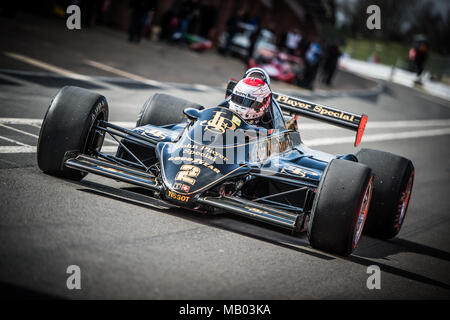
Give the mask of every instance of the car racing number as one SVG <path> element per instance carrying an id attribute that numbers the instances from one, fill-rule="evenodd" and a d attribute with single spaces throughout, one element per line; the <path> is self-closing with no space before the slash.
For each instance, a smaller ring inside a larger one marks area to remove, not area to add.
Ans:
<path id="1" fill-rule="evenodd" d="M 192 185 L 194 185 L 196 181 L 196 179 L 200 173 L 200 168 L 197 167 L 192 165 L 186 164 L 185 164 L 181 166 L 180 170 L 177 174 L 175 178 L 175 180 L 184 182 L 185 183 Z"/>

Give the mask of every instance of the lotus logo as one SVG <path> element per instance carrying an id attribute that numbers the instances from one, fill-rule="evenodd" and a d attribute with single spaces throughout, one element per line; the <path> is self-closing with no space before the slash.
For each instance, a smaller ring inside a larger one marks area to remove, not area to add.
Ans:
<path id="1" fill-rule="evenodd" d="M 223 112 L 217 111 L 216 111 L 213 119 L 210 120 L 206 120 L 202 121 L 202 125 L 205 126 L 205 129 L 214 133 L 219 133 L 224 134 L 227 129 L 234 130 L 236 129 L 236 124 L 229 119 L 226 118 L 222 116 Z"/>

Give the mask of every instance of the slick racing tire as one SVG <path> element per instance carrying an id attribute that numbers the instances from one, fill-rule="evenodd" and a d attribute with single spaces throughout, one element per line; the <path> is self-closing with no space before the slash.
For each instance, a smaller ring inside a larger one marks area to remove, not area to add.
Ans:
<path id="1" fill-rule="evenodd" d="M 87 174 L 82 172 L 65 167 L 64 162 L 67 152 L 76 153 L 92 154 L 93 150 L 101 148 L 103 142 L 104 136 L 100 134 L 92 129 L 96 120 L 108 120 L 108 105 L 105 97 L 82 88 L 70 86 L 64 86 L 56 95 L 51 102 L 43 121 L 40 131 L 37 148 L 37 160 L 39 168 L 46 173 L 57 176 L 74 180 L 80 180 Z"/>
<path id="2" fill-rule="evenodd" d="M 149 124 L 157 126 L 161 126 L 171 124 L 175 124 L 183 122 L 186 118 L 184 117 L 183 110 L 187 108 L 194 108 L 200 110 L 204 108 L 199 105 L 180 98 L 179 98 L 165 94 L 159 94 L 159 93 L 151 96 L 144 104 L 140 112 L 137 120 L 136 127 L 143 126 Z"/>
<path id="3" fill-rule="evenodd" d="M 361 149 L 356 155 L 359 162 L 369 166 L 372 170 L 374 177 L 374 190 L 369 212 L 364 230 L 365 234 L 382 239 L 389 239 L 395 237 L 399 232 L 405 219 L 412 190 L 415 170 L 412 162 L 408 159 L 386 152 L 369 149 Z"/>
<path id="4" fill-rule="evenodd" d="M 307 231 L 310 244 L 314 248 L 328 252 L 346 256 L 352 253 L 359 241 L 364 225 L 370 203 L 373 186 L 373 179 L 370 168 L 364 165 L 351 161 L 339 159 L 333 159 L 328 165 L 324 172 L 316 193 L 308 223 Z"/>

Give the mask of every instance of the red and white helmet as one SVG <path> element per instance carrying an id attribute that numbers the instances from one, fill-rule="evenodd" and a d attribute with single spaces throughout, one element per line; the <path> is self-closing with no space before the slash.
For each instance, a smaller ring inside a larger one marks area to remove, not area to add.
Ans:
<path id="1" fill-rule="evenodd" d="M 238 82 L 234 88 L 229 101 L 229 108 L 241 116 L 242 118 L 250 123 L 258 123 L 269 106 L 271 95 L 271 91 L 267 83 L 260 79 L 255 77 L 246 77 Z"/>

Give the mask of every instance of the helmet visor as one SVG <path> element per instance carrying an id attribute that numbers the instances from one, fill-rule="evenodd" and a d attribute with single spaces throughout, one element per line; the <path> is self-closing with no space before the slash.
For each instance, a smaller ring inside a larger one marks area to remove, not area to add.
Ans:
<path id="1" fill-rule="evenodd" d="M 254 109 L 258 110 L 259 109 L 263 106 L 263 104 L 253 99 L 235 94 L 232 94 L 231 97 L 231 102 L 232 102 L 240 106 Z"/>
<path id="2" fill-rule="evenodd" d="M 252 77 L 257 78 L 267 83 L 267 79 L 265 75 L 262 72 L 258 71 L 254 71 L 250 73 L 249 72 L 248 77 Z"/>

